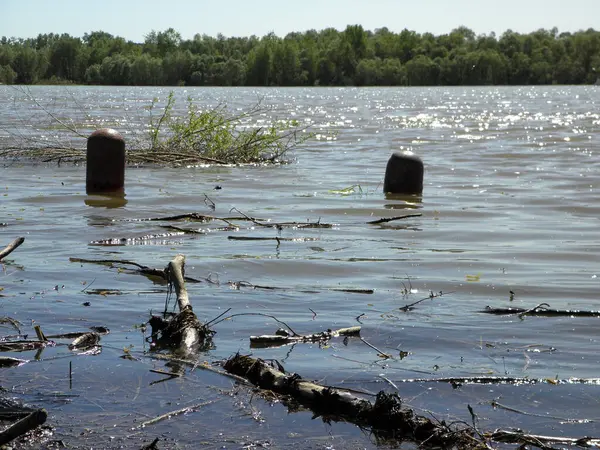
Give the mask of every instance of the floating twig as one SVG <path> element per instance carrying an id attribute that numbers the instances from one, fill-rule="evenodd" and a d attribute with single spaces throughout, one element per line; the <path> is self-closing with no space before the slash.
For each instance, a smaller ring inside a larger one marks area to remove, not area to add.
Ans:
<path id="1" fill-rule="evenodd" d="M 569 378 L 565 379 L 547 378 L 510 377 L 502 376 L 475 376 L 473 377 L 453 377 L 431 378 L 423 378 L 405 379 L 397 380 L 396 383 L 450 383 L 455 387 L 459 387 L 465 384 L 486 384 L 523 385 L 546 384 L 554 385 L 575 384 L 600 385 L 600 378 Z"/>
<path id="2" fill-rule="evenodd" d="M 273 240 L 278 242 L 283 241 L 299 242 L 303 242 L 318 241 L 320 238 L 312 237 L 286 238 L 274 237 L 263 237 L 241 236 L 237 236 L 231 235 L 227 237 L 229 240 L 250 241 L 269 241 Z"/>
<path id="3" fill-rule="evenodd" d="M 0 324 L 8 323 L 8 324 L 12 325 L 19 334 L 21 333 L 19 326 L 19 325 L 23 325 L 17 320 L 9 317 L 3 317 L 1 318 L 0 319 Z"/>
<path id="4" fill-rule="evenodd" d="M 203 407 L 214 403 L 214 400 L 211 400 L 186 407 L 166 413 L 144 422 L 138 428 L 144 428 L 150 425 L 152 425 L 163 420 L 169 419 L 172 417 L 182 414 L 193 412 Z"/>
<path id="5" fill-rule="evenodd" d="M 106 265 L 112 267 L 116 264 L 124 266 L 131 265 L 138 268 L 138 270 L 128 269 L 127 270 L 147 276 L 152 276 L 161 278 L 167 282 L 167 275 L 164 269 L 157 269 L 142 265 L 133 261 L 125 260 L 114 260 L 110 259 L 100 260 L 95 260 L 72 257 L 68 259 L 72 262 L 86 263 Z M 201 280 L 189 277 L 184 277 L 185 282 L 197 283 L 202 282 Z"/>
<path id="6" fill-rule="evenodd" d="M 444 295 L 445 294 L 441 291 L 438 293 L 434 293 L 431 291 L 429 296 L 421 299 L 412 303 L 399 308 L 398 309 L 406 312 L 413 309 L 413 307 L 422 302 L 440 297 Z M 450 293 L 445 293 L 447 294 L 454 293 L 452 292 L 448 292 Z"/>
<path id="7" fill-rule="evenodd" d="M 383 352 L 376 347 L 371 344 L 364 339 L 365 338 L 360 337 L 360 340 L 365 344 L 371 348 L 378 352 L 378 356 L 383 357 L 381 358 L 387 359 L 392 358 L 392 356 L 384 352 Z"/>
<path id="8" fill-rule="evenodd" d="M 285 287 L 258 285 L 253 284 L 247 281 L 229 281 L 228 283 L 231 287 L 235 289 L 246 288 L 254 289 L 273 290 L 280 290 L 289 291 L 294 290 L 293 288 Z M 307 293 L 312 294 L 321 290 L 333 291 L 350 293 L 361 294 L 373 294 L 375 289 L 347 288 L 324 288 L 300 289 L 296 291 L 303 293 Z"/>
<path id="9" fill-rule="evenodd" d="M 328 330 L 308 335 L 299 335 L 291 336 L 284 330 L 280 330 L 274 335 L 250 336 L 251 347 L 256 348 L 275 347 L 297 343 L 324 342 L 338 336 L 360 336 L 361 327 L 356 327 L 344 328 L 336 330 Z"/>
<path id="10" fill-rule="evenodd" d="M 214 367 L 205 362 L 200 362 L 196 360 L 191 360 L 174 356 L 169 354 L 153 353 L 151 354 L 145 353 L 140 356 L 167 361 L 188 366 L 193 370 L 198 369 L 204 370 L 230 378 L 243 385 L 247 385 L 251 384 L 248 380 L 242 377 L 222 370 Z"/>
<path id="11" fill-rule="evenodd" d="M 180 227 L 172 225 L 161 225 L 161 228 L 163 228 L 179 232 L 186 234 L 195 234 L 204 235 L 207 233 L 204 231 L 200 230 L 196 230 L 185 228 Z"/>
<path id="12" fill-rule="evenodd" d="M 600 438 L 585 437 L 579 438 L 574 438 L 528 434 L 521 431 L 513 430 L 497 430 L 487 435 L 488 437 L 497 442 L 520 444 L 534 446 L 539 448 L 548 449 L 548 445 L 553 444 L 564 445 L 569 446 L 592 447 L 596 448 L 600 447 Z"/>
<path id="13" fill-rule="evenodd" d="M 547 303 L 541 303 L 535 307 L 528 309 L 511 307 L 503 308 L 499 308 L 488 306 L 480 312 L 491 314 L 500 315 L 518 315 L 521 317 L 525 315 L 551 317 L 600 317 L 600 311 L 588 310 L 567 310 L 551 309 Z"/>
<path id="14" fill-rule="evenodd" d="M 415 214 L 411 214 L 399 216 L 388 218 L 381 218 L 376 220 L 365 222 L 368 224 L 380 224 L 402 219 L 418 217 L 423 216 L 420 212 Z"/>
<path id="15" fill-rule="evenodd" d="M 216 321 L 213 320 L 213 324 L 215 325 L 223 321 L 228 320 L 235 317 L 244 316 L 262 316 L 271 318 L 277 322 L 285 326 L 295 336 L 301 336 L 293 330 L 288 324 L 278 319 L 273 315 L 262 313 L 249 313 L 239 313 L 230 315 L 220 319 Z"/>
<path id="16" fill-rule="evenodd" d="M 579 423 L 588 423 L 597 422 L 596 420 L 588 419 L 589 418 L 581 419 L 576 419 L 551 416 L 547 414 L 542 414 L 529 412 L 525 411 L 499 403 L 495 400 L 491 400 L 490 404 L 493 408 L 497 408 L 512 412 L 519 414 L 535 417 L 541 417 L 547 419 L 551 419 L 558 420 L 564 423 L 578 424 Z"/>
<path id="17" fill-rule="evenodd" d="M 213 212 L 216 208 L 216 205 L 214 201 L 211 199 L 205 194 L 204 195 L 204 202 Z"/>

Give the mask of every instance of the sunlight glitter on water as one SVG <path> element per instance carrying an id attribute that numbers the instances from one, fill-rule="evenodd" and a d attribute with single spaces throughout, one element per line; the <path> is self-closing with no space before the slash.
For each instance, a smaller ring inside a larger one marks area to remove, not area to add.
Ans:
<path id="1" fill-rule="evenodd" d="M 29 166 L 6 161 L 2 169 L 0 216 L 0 236 L 5 245 L 17 235 L 26 235 L 26 243 L 10 257 L 0 278 L 4 311 L 28 324 L 34 319 L 46 332 L 79 331 L 91 324 L 108 326 L 113 332 L 104 338 L 105 352 L 78 369 L 86 378 L 109 388 L 109 381 L 125 386 L 143 379 L 140 390 L 153 399 L 133 407 L 146 413 L 170 398 L 169 393 L 151 390 L 146 363 L 114 367 L 122 348 L 133 343 L 135 353 L 145 347 L 138 325 L 164 306 L 166 288 L 143 277 L 104 266 L 70 263 L 69 257 L 131 260 L 152 267 L 163 267 L 176 252 L 187 254 L 189 276 L 218 278 L 221 283 L 190 285 L 191 299 L 205 321 L 231 307 L 236 311 L 266 311 L 304 332 L 353 325 L 360 314 L 365 338 L 378 347 L 410 351 L 410 356 L 381 363 L 368 347 L 352 340 L 346 345 L 337 340 L 329 347 L 307 346 L 255 351 L 258 356 L 282 360 L 288 369 L 310 378 L 326 378 L 329 383 L 379 390 L 375 380 L 382 372 L 394 382 L 424 370 L 429 376 L 491 374 L 537 377 L 595 376 L 598 367 L 596 319 L 494 317 L 478 313 L 485 305 L 531 307 L 546 301 L 556 308 L 597 309 L 597 233 L 600 210 L 597 195 L 599 162 L 589 156 L 598 148 L 600 91 L 592 87 L 542 88 L 322 89 L 175 89 L 182 102 L 189 95 L 210 106 L 225 100 L 232 109 L 242 110 L 260 95 L 275 113 L 244 125 L 257 127 L 288 116 L 281 111 L 294 111 L 298 120 L 309 120 L 320 137 L 294 152 L 293 164 L 271 167 L 193 167 L 174 169 L 147 167 L 127 169 L 126 205 L 113 209 L 86 205 L 84 167 Z M 144 133 L 147 117 L 144 108 L 154 97 L 168 96 L 169 88 L 72 88 L 79 104 L 103 123 L 116 123 L 126 132 Z M 242 222 L 238 231 L 223 231 L 215 224 L 202 224 L 203 234 L 161 238 L 158 223 L 111 221 L 165 216 L 198 211 L 226 218 L 234 206 L 248 214 L 277 221 L 335 223 L 331 229 L 284 228 L 282 232 Z M 385 198 L 380 189 L 389 152 L 405 148 L 423 157 L 426 167 L 424 196 L 407 199 Z M 224 321 L 217 330 L 218 345 L 203 358 L 219 361 L 238 351 L 249 351 L 247 336 L 273 331 L 276 325 L 263 317 Z M 456 391 L 435 388 L 439 400 L 425 388 L 411 386 L 414 395 L 428 399 L 421 406 L 467 419 L 461 394 L 484 402 L 495 395 L 483 389 Z M 37 131 L 48 123 L 29 120 L 30 104 L 16 114 L 6 96 L 0 112 L 4 141 L 17 131 L 63 139 L 64 134 Z M 77 113 L 66 88 L 34 87 L 38 100 L 91 129 Z M 102 399 L 101 388 L 90 398 L 108 412 L 124 402 L 116 394 Z M 445 292 L 406 314 L 398 308 L 431 292 Z M 92 279 L 99 290 L 118 289 L 123 295 L 107 296 L 80 292 Z M 281 290 L 231 289 L 228 281 L 243 281 Z M 130 245 L 100 246 L 93 241 L 151 236 L 156 238 L 126 241 Z M 423 215 L 377 225 L 366 224 L 375 218 L 399 216 L 416 212 Z M 65 410 L 67 414 L 89 413 L 90 405 L 76 400 Z M 489 410 L 491 428 L 513 422 Z M 541 344 L 558 350 L 524 354 L 523 347 Z M 559 403 L 561 394 L 549 389 L 539 401 Z M 50 360 L 38 363 L 57 377 L 62 368 Z M 25 372 L 3 372 L 10 384 L 19 384 Z M 341 293 L 337 288 L 374 289 L 374 294 Z M 550 420 L 524 424 L 542 429 L 555 424 Z M 594 402 L 579 405 L 582 413 L 596 411 Z M 298 431 L 290 417 L 277 426 Z M 215 202 L 216 211 L 209 211 L 203 200 L 205 195 Z M 234 425 L 243 430 L 245 421 L 235 414 Z M 181 421 L 183 428 L 193 428 L 193 419 Z M 229 240 L 230 235 L 264 240 Z M 589 393 L 582 387 L 570 399 Z M 360 436 L 360 432 L 343 429 L 348 436 Z M 54 350 L 61 356 L 68 354 L 64 347 Z M 66 289 L 51 291 L 57 283 Z M 132 416 L 122 420 L 133 426 Z M 230 417 L 230 406 L 221 416 Z"/>

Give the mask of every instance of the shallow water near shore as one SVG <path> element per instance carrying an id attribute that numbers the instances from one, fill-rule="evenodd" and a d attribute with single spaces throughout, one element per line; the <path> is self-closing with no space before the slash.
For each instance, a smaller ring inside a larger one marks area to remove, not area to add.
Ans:
<path id="1" fill-rule="evenodd" d="M 531 308 L 545 302 L 555 309 L 600 310 L 598 273 L 600 87 L 558 87 L 233 89 L 221 88 L 175 88 L 182 109 L 187 96 L 208 107 L 223 103 L 240 112 L 260 99 L 274 110 L 257 120 L 291 118 L 310 125 L 317 137 L 293 151 L 291 164 L 263 167 L 127 168 L 125 205 L 115 208 L 85 194 L 85 166 L 1 162 L 0 248 L 22 235 L 26 242 L 0 264 L 0 315 L 20 320 L 22 332 L 31 334 L 38 323 L 47 335 L 78 331 L 101 325 L 110 328 L 99 355 L 74 355 L 63 345 L 45 349 L 36 361 L 35 352 L 17 354 L 31 363 L 0 371 L 0 385 L 25 403 L 46 408 L 56 436 L 73 448 L 137 448 L 159 436 L 161 448 L 368 448 L 387 445 L 349 423 L 324 423 L 306 411 L 289 413 L 283 404 L 264 400 L 229 379 L 201 369 L 187 370 L 184 377 L 153 384 L 164 377 L 149 369 L 169 371 L 164 361 L 151 359 L 140 325 L 164 307 L 167 287 L 136 274 L 102 265 L 70 262 L 70 258 L 127 260 L 162 269 L 178 252 L 187 256 L 186 275 L 220 281 L 187 285 L 198 318 L 208 321 L 231 308 L 230 314 L 256 312 L 274 315 L 300 334 L 360 325 L 363 339 L 394 357 L 385 360 L 360 340 L 335 338 L 326 345 L 306 344 L 269 349 L 249 349 L 249 335 L 272 334 L 281 325 L 262 315 L 239 316 L 215 325 L 214 349 L 200 355 L 199 362 L 217 363 L 239 352 L 279 361 L 288 371 L 325 384 L 372 392 L 395 391 L 419 414 L 472 423 L 467 404 L 477 413 L 479 430 L 518 427 L 532 433 L 578 437 L 600 435 L 595 384 L 464 385 L 454 390 L 448 383 L 412 382 L 402 380 L 468 376 L 504 376 L 537 379 L 593 378 L 598 376 L 598 318 L 495 316 L 481 313 L 485 306 Z M 145 131 L 146 107 L 154 96 L 165 98 L 171 88 L 33 87 L 29 91 L 39 104 L 31 103 L 23 91 L 0 85 L 0 145 L 7 146 L 16 138 L 30 137 L 61 141 L 67 137 L 49 127 L 45 109 L 83 125 L 102 120 L 131 140 Z M 222 218 L 238 214 L 231 209 L 274 222 L 318 222 L 335 225 L 331 228 L 285 228 L 281 231 L 240 221 L 238 231 L 216 230 L 221 224 L 177 223 L 209 232 L 201 235 L 175 234 L 162 223 L 130 220 L 197 212 Z M 392 151 L 408 148 L 423 158 L 426 168 L 423 197 L 386 198 L 381 192 L 386 162 Z M 185 406 L 207 403 L 196 411 L 140 429 L 141 422 Z M 419 213 L 423 215 L 375 225 L 366 224 L 375 219 Z M 230 280 L 283 289 L 231 288 Z M 406 313 L 398 308 L 435 294 Z M 96 241 L 123 238 L 122 245 L 95 245 Z M 249 241 L 229 237 L 294 238 Z M 121 359 L 125 347 L 138 361 Z M 0 330 L 2 335 L 15 333 L 9 325 Z"/>

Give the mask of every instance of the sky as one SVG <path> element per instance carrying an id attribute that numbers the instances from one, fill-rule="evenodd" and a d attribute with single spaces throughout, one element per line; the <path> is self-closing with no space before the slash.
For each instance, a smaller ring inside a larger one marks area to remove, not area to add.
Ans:
<path id="1" fill-rule="evenodd" d="M 405 28 L 422 33 L 444 34 L 462 25 L 472 29 L 477 34 L 495 32 L 498 36 L 508 29 L 526 34 L 541 28 L 550 29 L 556 26 L 560 32 L 592 28 L 600 31 L 600 0 L 459 0 L 188 0 L 0 0 L 0 36 L 27 38 L 50 32 L 81 37 L 87 32 L 104 31 L 139 43 L 151 30 L 163 31 L 172 26 L 185 39 L 191 39 L 196 33 L 217 36 L 218 32 L 226 36 L 263 36 L 271 32 L 281 37 L 292 31 L 319 30 L 330 27 L 342 30 L 349 24 L 359 24 L 369 31 L 384 27 L 397 33 Z"/>

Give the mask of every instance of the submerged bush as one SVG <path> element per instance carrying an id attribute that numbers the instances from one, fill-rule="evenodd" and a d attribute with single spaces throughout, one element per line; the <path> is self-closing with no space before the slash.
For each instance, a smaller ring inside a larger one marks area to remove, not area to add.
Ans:
<path id="1" fill-rule="evenodd" d="M 177 114 L 175 110 L 175 96 L 171 91 L 164 107 L 158 106 L 160 100 L 155 98 L 147 108 L 148 113 L 147 133 L 140 137 L 140 133 L 133 129 L 129 130 L 132 137 L 127 140 L 127 163 L 132 164 L 152 164 L 176 166 L 207 163 L 212 164 L 231 164 L 276 163 L 286 162 L 287 152 L 314 136 L 294 120 L 273 120 L 269 123 L 258 122 L 255 118 L 265 116 L 269 109 L 258 102 L 242 113 L 231 113 L 223 103 L 211 109 L 202 109 L 188 97 L 186 113 Z M 54 142 L 50 146 L 49 141 L 30 137 L 24 138 L 20 131 L 11 133 L 15 139 L 21 138 L 21 142 L 0 148 L 0 158 L 24 158 L 47 162 L 56 161 L 85 162 L 85 149 Z M 22 91 L 35 106 L 47 115 L 48 123 L 44 130 L 52 130 L 83 140 L 88 135 L 77 128 L 84 127 L 102 128 L 107 126 L 106 122 L 96 122 L 88 117 L 85 124 L 78 126 L 75 121 L 63 118 L 59 114 L 44 107 L 27 91 Z M 117 124 L 115 128 L 122 128 Z"/>
<path id="2" fill-rule="evenodd" d="M 289 150 L 310 138 L 311 134 L 300 128 L 296 120 L 275 120 L 269 125 L 263 126 L 253 123 L 252 118 L 265 113 L 266 109 L 259 102 L 247 111 L 237 115 L 231 115 L 223 104 L 211 109 L 202 110 L 188 97 L 187 114 L 182 116 L 173 115 L 175 101 L 173 93 L 171 93 L 161 114 L 157 117 L 153 116 L 158 100 L 154 99 L 149 108 L 150 116 L 149 147 L 147 151 L 130 152 L 129 157 L 144 162 L 178 163 L 208 162 L 226 164 L 281 162 Z"/>

